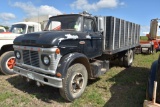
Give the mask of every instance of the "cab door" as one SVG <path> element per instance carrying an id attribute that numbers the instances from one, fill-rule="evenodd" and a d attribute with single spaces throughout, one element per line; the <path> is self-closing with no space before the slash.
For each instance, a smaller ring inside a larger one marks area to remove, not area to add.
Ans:
<path id="1" fill-rule="evenodd" d="M 84 49 L 85 56 L 86 54 L 89 58 L 93 58 L 101 55 L 102 53 L 102 34 L 99 32 L 97 30 L 96 24 L 94 19 L 92 18 L 84 17 L 83 24 L 83 30 L 86 35 L 86 36 L 90 37 L 89 39 L 86 37 Z"/>

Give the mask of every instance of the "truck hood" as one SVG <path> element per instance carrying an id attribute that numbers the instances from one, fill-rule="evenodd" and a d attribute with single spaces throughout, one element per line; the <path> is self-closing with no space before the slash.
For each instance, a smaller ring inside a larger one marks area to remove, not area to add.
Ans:
<path id="1" fill-rule="evenodd" d="M 23 34 L 17 34 L 9 32 L 2 32 L 4 33 L 0 33 L 0 39 L 3 40 L 7 40 L 5 39 L 9 40 L 7 39 L 12 40 L 13 40 L 17 37 Z"/>
<path id="2" fill-rule="evenodd" d="M 88 34 L 87 36 L 86 33 L 73 31 L 45 31 L 41 32 L 36 32 L 28 34 L 23 35 L 18 37 L 14 40 L 14 44 L 17 45 L 30 46 L 45 47 L 49 47 L 58 46 L 60 42 L 65 41 L 63 40 L 74 39 L 86 39 L 86 38 L 90 39 L 91 38 Z"/>

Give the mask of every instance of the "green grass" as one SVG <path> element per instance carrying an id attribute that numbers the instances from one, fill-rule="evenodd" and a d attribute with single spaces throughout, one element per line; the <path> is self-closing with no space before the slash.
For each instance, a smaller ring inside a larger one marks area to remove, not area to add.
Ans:
<path id="1" fill-rule="evenodd" d="M 147 41 L 148 39 L 148 37 L 146 36 L 140 36 L 140 40 Z M 159 38 L 160 38 L 160 36 L 156 37 Z"/>
<path id="2" fill-rule="evenodd" d="M 10 92 L 0 92 L 0 102 L 4 101 L 9 98 L 13 96 L 14 94 Z"/>
<path id="3" fill-rule="evenodd" d="M 140 36 L 140 40 L 148 40 L 147 36 Z"/>
<path id="4" fill-rule="evenodd" d="M 24 106 L 28 104 L 29 102 L 29 100 L 26 96 L 22 95 L 18 94 L 20 95 L 18 95 L 15 93 L 8 90 L 4 90 L 4 92 L 0 92 L 0 106 L 3 107 L 1 106 L 5 107 L 12 106 L 23 105 Z"/>
<path id="5" fill-rule="evenodd" d="M 154 60 L 158 59 L 159 53 L 155 53 L 152 55 L 144 55 L 142 54 L 136 55 L 132 67 L 128 68 L 120 67 L 113 67 L 104 75 L 103 75 L 98 79 L 93 80 L 89 80 L 85 91 L 81 97 L 70 103 L 65 101 L 60 95 L 58 89 L 49 86 L 37 87 L 34 82 L 26 83 L 26 81 L 22 78 L 16 75 L 14 76 L 8 76 L 0 75 L 0 107 L 30 107 L 28 106 L 35 107 L 52 107 L 56 106 L 63 107 L 142 107 L 145 96 L 146 84 L 149 71 L 151 65 Z"/>
<path id="6" fill-rule="evenodd" d="M 98 106 L 102 107 L 105 102 L 105 100 L 101 97 L 102 93 L 100 92 L 98 92 L 98 90 L 93 89 L 91 92 L 89 88 L 87 90 L 86 88 L 85 94 L 82 95 L 82 98 L 76 100 L 70 105 L 73 107 L 82 107 L 84 103 L 85 104 L 87 104 L 84 106 L 91 106 L 98 107 Z M 85 100 L 86 99 L 88 100 Z"/>

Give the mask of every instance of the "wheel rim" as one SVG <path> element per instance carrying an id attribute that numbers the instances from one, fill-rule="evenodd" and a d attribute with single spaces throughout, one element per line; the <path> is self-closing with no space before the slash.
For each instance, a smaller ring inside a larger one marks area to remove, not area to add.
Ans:
<path id="1" fill-rule="evenodd" d="M 133 59 L 133 55 L 132 51 L 130 51 L 129 60 L 129 64 L 132 63 Z"/>
<path id="2" fill-rule="evenodd" d="M 6 66 L 9 70 L 13 70 L 14 64 L 15 66 L 15 57 L 10 57 L 6 62 Z"/>
<path id="3" fill-rule="evenodd" d="M 71 88 L 73 93 L 79 93 L 81 90 L 84 84 L 84 78 L 82 74 L 80 73 L 78 73 L 74 75 L 71 82 Z"/>

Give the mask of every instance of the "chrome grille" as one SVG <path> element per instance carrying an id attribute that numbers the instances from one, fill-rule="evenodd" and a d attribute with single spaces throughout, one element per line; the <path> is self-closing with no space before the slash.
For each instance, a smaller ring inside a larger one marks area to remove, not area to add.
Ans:
<path id="1" fill-rule="evenodd" d="M 31 65 L 36 67 L 40 67 L 39 62 L 39 56 L 37 51 L 23 50 L 23 58 L 24 64 Z"/>

